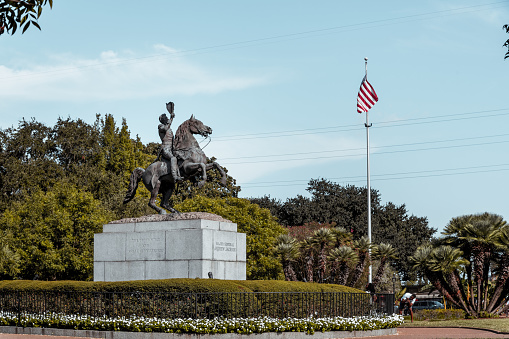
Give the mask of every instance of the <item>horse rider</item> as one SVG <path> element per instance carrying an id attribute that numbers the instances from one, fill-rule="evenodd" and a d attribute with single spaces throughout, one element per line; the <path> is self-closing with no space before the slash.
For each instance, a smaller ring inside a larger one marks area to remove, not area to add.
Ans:
<path id="1" fill-rule="evenodd" d="M 160 158 L 164 159 L 170 166 L 170 172 L 175 182 L 184 180 L 180 175 L 177 162 L 177 158 L 173 154 L 173 146 L 174 136 L 172 131 L 170 127 L 173 120 L 175 116 L 174 111 L 174 102 L 170 102 L 165 105 L 167 109 L 170 114 L 170 118 L 169 120 L 166 114 L 160 115 L 159 120 L 162 123 L 158 125 L 158 130 L 162 143 L 156 161 Z"/>

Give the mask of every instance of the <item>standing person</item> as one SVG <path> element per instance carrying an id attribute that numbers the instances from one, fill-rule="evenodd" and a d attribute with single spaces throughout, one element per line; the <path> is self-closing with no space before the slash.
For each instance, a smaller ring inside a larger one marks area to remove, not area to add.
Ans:
<path id="1" fill-rule="evenodd" d="M 416 295 L 407 292 L 407 293 L 404 294 L 400 300 L 399 310 L 399 314 L 401 315 L 405 305 L 407 304 L 409 307 L 409 309 L 411 317 L 411 322 L 413 322 L 413 312 L 412 307 L 416 299 Z"/>
<path id="2" fill-rule="evenodd" d="M 160 123 L 158 127 L 158 131 L 162 142 L 161 146 L 159 150 L 158 159 L 165 160 L 170 166 L 170 172 L 175 182 L 184 180 L 180 175 L 177 162 L 177 158 L 173 154 L 173 146 L 174 136 L 172 131 L 170 127 L 173 120 L 175 116 L 174 111 L 174 103 L 170 102 L 166 104 L 167 111 L 170 113 L 170 119 L 168 119 L 167 114 L 162 114 L 159 118 Z"/>
<path id="3" fill-rule="evenodd" d="M 366 291 L 368 294 L 369 292 L 371 296 L 373 301 L 376 301 L 377 299 L 374 285 L 372 283 L 368 283 L 366 286 Z"/>

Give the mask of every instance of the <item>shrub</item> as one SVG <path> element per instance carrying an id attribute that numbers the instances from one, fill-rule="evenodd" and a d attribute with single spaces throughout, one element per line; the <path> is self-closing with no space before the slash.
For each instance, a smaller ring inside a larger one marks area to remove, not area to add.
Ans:
<path id="1" fill-rule="evenodd" d="M 461 319 L 465 318 L 466 313 L 462 310 L 456 309 L 437 309 L 433 310 L 416 310 L 414 313 L 414 320 L 448 320 Z"/>

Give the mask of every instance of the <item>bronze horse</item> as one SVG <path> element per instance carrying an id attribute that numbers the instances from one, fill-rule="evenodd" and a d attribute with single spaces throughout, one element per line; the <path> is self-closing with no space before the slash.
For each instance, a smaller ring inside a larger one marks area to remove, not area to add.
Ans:
<path id="1" fill-rule="evenodd" d="M 198 182 L 199 187 L 203 185 L 207 179 L 206 171 L 214 167 L 221 173 L 222 177 L 220 181 L 222 185 L 226 185 L 226 174 L 219 164 L 215 162 L 207 163 L 207 158 L 194 136 L 196 134 L 207 137 L 212 133 L 212 129 L 204 124 L 199 120 L 192 117 L 180 125 L 175 133 L 173 154 L 177 157 L 180 174 L 184 180 L 188 180 L 195 181 L 195 177 L 202 177 Z M 151 164 L 145 169 L 139 167 L 134 169 L 130 177 L 130 182 L 124 200 L 124 205 L 134 198 L 138 185 L 139 181 L 142 180 L 146 188 L 151 192 L 151 196 L 148 205 L 160 214 L 166 214 L 165 208 L 173 213 L 180 213 L 169 205 L 169 200 L 175 188 L 175 183 L 170 173 L 170 164 L 164 159 L 161 161 L 156 161 Z M 161 208 L 156 205 L 156 199 L 159 193 L 162 193 Z"/>

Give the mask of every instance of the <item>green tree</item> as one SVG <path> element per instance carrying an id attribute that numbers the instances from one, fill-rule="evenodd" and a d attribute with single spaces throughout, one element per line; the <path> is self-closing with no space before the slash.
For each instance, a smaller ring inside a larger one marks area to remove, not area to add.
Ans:
<path id="1" fill-rule="evenodd" d="M 341 285 L 346 285 L 347 280 L 350 273 L 351 267 L 357 263 L 359 259 L 355 251 L 351 247 L 347 246 L 341 246 L 331 250 L 329 256 L 329 260 L 331 263 L 332 269 L 331 276 L 335 276 L 334 282 Z"/>
<path id="2" fill-rule="evenodd" d="M 327 264 L 327 252 L 330 246 L 334 244 L 336 240 L 334 233 L 328 228 L 322 228 L 316 231 L 315 231 L 311 238 L 312 243 L 314 244 L 319 254 L 318 260 L 319 282 L 321 283 L 324 281 Z"/>
<path id="3" fill-rule="evenodd" d="M 486 213 L 481 216 L 472 218 L 469 223 L 465 225 L 462 234 L 459 235 L 458 238 L 468 243 L 473 257 L 473 262 L 475 282 L 477 285 L 477 292 L 483 300 L 487 300 L 488 296 L 490 265 L 496 250 L 497 243 L 500 238 L 505 227 L 505 222 L 501 216 Z M 480 312 L 482 308 L 486 312 L 486 304 L 477 303 L 477 312 Z"/>
<path id="4" fill-rule="evenodd" d="M 4 230 L 0 230 L 0 279 L 11 279 L 17 276 L 20 272 L 20 255 L 13 250 L 14 241 L 11 233 Z"/>
<path id="5" fill-rule="evenodd" d="M 330 229 L 334 236 L 336 240 L 335 248 L 344 245 L 349 245 L 349 247 L 352 243 L 352 233 L 343 227 L 332 227 Z"/>
<path id="6" fill-rule="evenodd" d="M 499 314 L 506 309 L 505 303 L 509 290 L 507 282 L 509 274 L 508 262 L 509 252 L 507 235 L 509 227 L 500 215 L 488 213 L 473 215 L 467 215 L 452 219 L 442 233 L 443 237 L 437 240 L 431 248 L 425 250 L 419 249 L 411 259 L 418 270 L 425 274 L 428 279 L 452 302 L 458 307 L 462 308 L 468 315 L 476 317 L 486 313 Z M 461 280 L 459 271 L 465 272 Z"/>
<path id="7" fill-rule="evenodd" d="M 367 189 L 349 185 L 343 186 L 324 179 L 311 179 L 306 190 L 311 194 L 311 199 L 300 195 L 295 198 L 290 198 L 282 205 L 282 210 L 278 215 L 280 221 L 283 225 L 290 226 L 299 226 L 309 222 L 329 223 L 334 222 L 339 226 L 353 231 L 354 235 L 359 234 L 366 233 L 367 207 Z M 380 195 L 376 190 L 372 190 L 371 194 L 372 202 L 372 206 L 374 210 L 380 205 Z"/>
<path id="8" fill-rule="evenodd" d="M 299 256 L 299 247 L 298 243 L 294 238 L 287 234 L 280 234 L 276 240 L 276 253 L 280 256 L 286 281 L 298 281 L 294 270 L 292 264 Z"/>
<path id="9" fill-rule="evenodd" d="M 102 225 L 110 221 L 111 216 L 91 194 L 80 190 L 74 186 L 62 181 L 46 192 L 40 191 L 35 192 L 22 201 L 14 203 L 3 214 L 0 218 L 0 230 L 14 234 L 13 248 L 20 257 L 20 277 L 31 279 L 35 277 L 42 279 L 54 279 L 87 280 L 91 279 L 93 268 L 93 236 L 102 230 Z"/>
<path id="10" fill-rule="evenodd" d="M 310 237 L 301 241 L 300 246 L 303 252 L 304 256 L 303 258 L 304 260 L 305 273 L 304 277 L 307 282 L 314 282 L 314 263 L 315 245 Z"/>
<path id="11" fill-rule="evenodd" d="M 182 212 L 199 211 L 213 213 L 221 216 L 237 224 L 238 228 L 238 232 L 246 233 L 247 250 L 247 278 L 252 280 L 273 279 L 282 279 L 283 275 L 282 266 L 275 254 L 275 246 L 276 238 L 281 234 L 287 233 L 285 229 L 277 223 L 275 219 L 267 209 L 263 209 L 245 199 L 231 197 L 225 198 L 211 198 L 200 196 L 193 197 L 195 198 L 187 199 L 174 207 Z"/>
<path id="12" fill-rule="evenodd" d="M 506 223 L 501 216 L 489 213 L 475 215 L 467 215 L 452 219 L 450 223 L 444 228 L 444 235 L 443 242 L 457 247 L 462 250 L 465 258 L 473 263 L 466 268 L 468 286 L 471 297 L 471 304 L 475 304 L 475 310 L 478 314 L 481 310 L 486 311 L 487 304 L 474 301 L 474 285 L 476 286 L 478 295 L 480 293 L 480 300 L 487 300 L 489 285 L 488 280 L 492 262 L 498 246 L 499 241 L 503 235 L 506 228 Z"/>
<path id="13" fill-rule="evenodd" d="M 40 30 L 41 29 L 37 21 L 42 13 L 43 7 L 48 4 L 52 8 L 53 0 L 2 0 L 0 3 L 0 35 L 6 32 L 13 35 L 16 31 L 18 27 L 22 29 L 22 34 L 32 25 L 36 27 Z"/>
<path id="14" fill-rule="evenodd" d="M 261 197 L 251 197 L 247 199 L 256 204 L 260 206 L 261 208 L 265 208 L 269 210 L 273 216 L 280 220 L 280 218 L 279 214 L 281 211 L 283 203 L 279 199 L 271 198 L 270 195 L 265 195 Z"/>
<path id="15" fill-rule="evenodd" d="M 52 139 L 52 129 L 34 120 L 27 121 L 23 119 L 19 123 L 17 128 L 10 128 L 0 131 L 0 163 L 3 167 L 1 184 L 0 191 L 0 211 L 3 211 L 13 201 L 18 201 L 22 200 L 27 196 L 38 190 L 46 190 L 63 177 L 65 171 L 53 160 L 57 155 L 58 150 Z"/>
<path id="16" fill-rule="evenodd" d="M 495 308 L 496 305 L 502 305 L 509 293 L 509 227 L 505 227 L 502 231 L 500 237 L 496 240 L 497 252 L 495 260 L 495 269 L 494 269 L 497 279 L 490 302 L 487 308 L 488 312 L 492 312 Z M 509 308 L 509 304 L 500 309 L 500 313 L 506 312 Z"/>
<path id="17" fill-rule="evenodd" d="M 436 266 L 433 265 L 433 247 L 430 245 L 424 245 L 417 248 L 414 254 L 410 259 L 414 270 L 422 272 L 429 280 L 436 289 L 448 300 L 452 302 L 456 305 L 458 305 L 458 302 L 454 300 L 452 296 L 454 293 L 440 271 L 435 270 Z"/>
<path id="18" fill-rule="evenodd" d="M 373 259 L 380 260 L 380 263 L 374 278 L 372 282 L 376 288 L 381 279 L 384 273 L 387 263 L 392 259 L 396 259 L 397 257 L 396 253 L 397 253 L 396 249 L 390 244 L 385 243 L 381 243 L 378 245 L 374 245 L 372 251 L 372 255 Z"/>
<path id="19" fill-rule="evenodd" d="M 55 211 L 61 214 L 63 224 L 70 225 L 75 209 L 53 201 L 63 190 L 61 185 L 66 185 L 76 191 L 79 197 L 86 196 L 93 200 L 97 208 L 107 214 L 109 220 L 140 216 L 154 213 L 147 205 L 149 193 L 143 186 L 138 190 L 137 195 L 129 205 L 122 204 L 131 171 L 136 167 L 147 167 L 156 157 L 158 144 L 143 145 L 139 137 L 132 138 L 125 118 L 118 128 L 113 116 L 107 114 L 103 116 L 97 115 L 94 124 L 89 124 L 80 119 L 60 118 L 52 128 L 33 119 L 20 121 L 17 127 L 0 130 L 0 210 L 2 222 L 0 233 L 5 232 L 7 240 L 0 244 L 0 255 L 7 259 L 0 263 L 0 276 L 10 277 L 19 276 L 31 278 L 36 275 L 45 279 L 70 277 L 74 279 L 89 278 L 89 266 L 80 266 L 81 258 L 70 249 L 68 259 L 62 252 L 70 242 L 61 243 L 55 242 L 53 231 L 41 226 L 48 220 L 56 224 L 47 211 Z M 211 197 L 236 196 L 240 189 L 229 176 L 227 188 L 219 188 L 219 175 L 212 170 L 209 175 L 214 181 L 199 190 L 187 183 L 180 199 L 202 194 Z M 35 256 L 41 265 L 30 265 L 30 256 Z M 42 214 L 31 223 L 28 217 L 37 212 Z M 23 243 L 18 238 L 23 236 L 18 227 L 29 235 Z M 84 235 L 85 248 L 91 244 L 91 240 Z M 74 194 L 66 193 L 70 200 L 77 199 Z M 26 217 L 18 217 L 22 210 Z M 70 265 L 74 257 L 78 262 Z M 68 271 L 71 265 L 76 271 Z M 39 244 L 36 239 L 44 240 Z"/>
<path id="20" fill-rule="evenodd" d="M 315 220 L 314 216 L 314 212 L 312 203 L 311 199 L 298 194 L 295 198 L 288 198 L 286 202 L 282 205 L 280 210 L 277 214 L 277 217 L 280 223 L 285 226 L 300 226 L 310 222 L 316 222 L 321 223 L 324 221 L 320 219 Z"/>
<path id="21" fill-rule="evenodd" d="M 156 157 L 143 153 L 144 148 L 139 139 L 131 140 L 125 120 L 121 129 L 116 128 L 114 118 L 107 114 L 103 120 L 98 115 L 93 126 L 79 119 L 59 119 L 54 127 L 49 127 L 32 119 L 20 121 L 17 128 L 0 129 L 0 164 L 2 168 L 0 188 L 0 211 L 6 209 L 12 202 L 22 200 L 27 196 L 38 190 L 46 191 L 58 182 L 64 179 L 86 191 L 90 192 L 119 217 L 128 217 L 148 213 L 145 200 L 137 199 L 128 206 L 123 206 L 122 202 L 127 186 L 127 180 L 131 171 L 130 167 L 147 165 Z M 148 192 L 141 188 L 140 195 L 148 196 Z"/>
<path id="22" fill-rule="evenodd" d="M 290 198 L 282 204 L 278 201 L 266 196 L 258 199 L 251 198 L 252 201 L 270 209 L 276 215 L 280 223 L 286 226 L 291 226 L 290 233 L 298 226 L 309 225 L 333 224 L 337 227 L 341 227 L 351 232 L 354 241 L 367 235 L 367 189 L 350 185 L 345 186 L 323 179 L 310 179 L 307 190 L 311 195 L 310 199 L 299 194 L 294 198 Z M 404 280 L 414 279 L 416 275 L 407 259 L 415 252 L 415 246 L 429 241 L 436 230 L 430 227 L 426 218 L 409 215 L 405 205 L 398 206 L 390 202 L 381 205 L 381 196 L 378 191 L 371 189 L 372 211 L 372 243 L 387 243 L 392 245 L 397 251 L 402 260 L 395 261 L 391 264 L 397 270 Z M 303 230 L 301 234 L 307 234 Z"/>
<path id="23" fill-rule="evenodd" d="M 456 248 L 442 245 L 434 249 L 432 253 L 432 257 L 429 264 L 432 270 L 437 271 L 442 273 L 445 279 L 451 288 L 453 299 L 460 305 L 462 309 L 469 309 L 471 315 L 473 310 L 467 302 L 467 297 L 464 291 L 459 272 L 464 266 L 469 264 L 468 260 L 461 258 L 463 252 Z"/>
<path id="24" fill-rule="evenodd" d="M 358 261 L 353 272 L 348 284 L 348 286 L 353 287 L 355 286 L 361 277 L 364 272 L 366 265 L 370 260 L 369 255 L 369 251 L 371 247 L 371 244 L 367 236 L 364 236 L 359 239 L 354 241 L 352 245 L 356 252 L 357 253 Z"/>
<path id="25" fill-rule="evenodd" d="M 56 124 L 52 130 L 52 139 L 58 151 L 55 158 L 60 166 L 74 174 L 72 171 L 79 167 L 89 164 L 96 164 L 101 150 L 99 141 L 100 131 L 97 125 L 89 125 L 81 119 L 73 120 L 71 118 L 63 119 L 59 117 Z"/>

